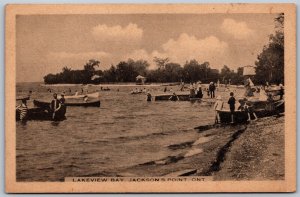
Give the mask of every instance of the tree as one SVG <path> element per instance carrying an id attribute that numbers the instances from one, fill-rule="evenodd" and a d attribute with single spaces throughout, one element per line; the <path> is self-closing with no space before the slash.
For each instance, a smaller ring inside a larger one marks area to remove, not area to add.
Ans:
<path id="1" fill-rule="evenodd" d="M 183 77 L 183 69 L 180 64 L 176 63 L 167 63 L 165 66 L 165 70 L 163 71 L 164 73 L 165 82 L 177 82 L 181 81 L 181 80 Z"/>
<path id="2" fill-rule="evenodd" d="M 230 68 L 226 65 L 225 64 L 221 70 L 221 74 L 220 72 L 221 81 L 224 83 L 227 83 L 229 80 L 231 76 L 231 72 Z"/>
<path id="3" fill-rule="evenodd" d="M 95 67 L 99 67 L 100 63 L 100 61 L 94 59 L 90 59 L 84 66 L 84 70 L 86 71 L 93 72 L 95 71 Z"/>
<path id="4" fill-rule="evenodd" d="M 266 82 L 279 84 L 280 83 L 284 83 L 284 34 L 283 30 L 284 22 L 284 17 L 283 13 L 281 13 L 274 19 L 275 21 L 275 35 L 271 34 L 269 37 L 269 44 L 265 46 L 264 47 L 262 52 L 258 55 L 257 60 L 255 63 L 256 67 L 256 74 L 255 78 L 256 82 L 260 83 L 261 84 L 265 84 Z"/>
<path id="5" fill-rule="evenodd" d="M 154 57 L 153 61 L 155 62 L 159 69 L 164 69 L 165 68 L 165 64 L 169 62 L 169 58 L 162 58 Z"/>

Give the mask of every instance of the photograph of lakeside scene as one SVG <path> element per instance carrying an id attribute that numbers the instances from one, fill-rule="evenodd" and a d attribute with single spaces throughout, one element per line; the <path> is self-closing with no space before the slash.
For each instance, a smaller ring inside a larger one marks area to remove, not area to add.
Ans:
<path id="1" fill-rule="evenodd" d="M 110 14 L 88 15 L 17 15 L 16 22 L 16 176 L 18 182 L 49 181 L 65 181 L 65 177 L 150 177 L 207 176 L 215 180 L 281 180 L 285 179 L 284 146 L 284 13 L 272 14 Z"/>

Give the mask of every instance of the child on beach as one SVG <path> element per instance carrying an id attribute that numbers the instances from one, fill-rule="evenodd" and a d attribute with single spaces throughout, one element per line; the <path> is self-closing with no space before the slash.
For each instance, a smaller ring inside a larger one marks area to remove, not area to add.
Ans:
<path id="1" fill-rule="evenodd" d="M 220 116 L 218 111 L 222 110 L 224 103 L 222 100 L 221 96 L 218 96 L 216 100 L 216 102 L 214 106 L 215 114 L 215 122 L 216 124 L 220 123 Z"/>
<path id="2" fill-rule="evenodd" d="M 258 119 L 257 116 L 253 110 L 251 103 L 245 98 L 240 100 L 239 99 L 240 107 L 239 105 L 238 110 L 244 111 L 246 112 L 248 116 L 248 120 L 247 120 L 248 122 L 251 121 L 251 115 L 254 116 L 255 119 L 253 120 L 257 120 Z"/>
<path id="3" fill-rule="evenodd" d="M 231 114 L 231 123 L 234 123 L 234 118 L 235 104 L 235 100 L 234 93 L 232 92 L 230 92 L 230 97 L 228 101 L 229 106 Z"/>

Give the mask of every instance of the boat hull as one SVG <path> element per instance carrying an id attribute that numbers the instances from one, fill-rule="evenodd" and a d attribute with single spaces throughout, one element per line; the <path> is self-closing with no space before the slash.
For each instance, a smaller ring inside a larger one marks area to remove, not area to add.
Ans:
<path id="1" fill-rule="evenodd" d="M 193 97 L 191 98 L 189 94 L 177 94 L 177 95 L 179 99 L 179 101 L 195 101 L 200 100 L 203 98 Z M 161 95 L 155 95 L 154 98 L 155 101 L 170 101 L 170 96 L 171 98 L 172 94 L 165 94 Z"/>
<path id="2" fill-rule="evenodd" d="M 26 117 L 24 120 L 25 121 L 37 120 L 38 121 L 62 121 L 66 119 L 65 115 L 66 111 L 65 110 L 61 110 L 57 112 L 54 118 L 53 117 L 53 113 L 52 113 L 47 110 L 40 108 L 29 108 Z M 20 114 L 18 110 L 16 110 L 16 121 L 20 121 Z"/>
<path id="3" fill-rule="evenodd" d="M 273 103 L 273 109 L 268 109 L 268 102 L 264 101 L 259 102 L 255 102 L 253 105 L 253 112 L 258 116 L 256 117 L 260 118 L 268 116 L 276 115 L 280 113 L 284 112 L 284 101 L 282 101 L 281 100 Z M 248 116 L 247 112 L 243 111 L 236 111 L 233 113 L 234 117 L 234 122 L 237 123 L 243 123 L 247 122 L 248 118 Z M 219 114 L 221 124 L 222 123 L 230 123 L 231 121 L 231 112 L 228 110 L 219 110 L 217 111 Z M 251 119 L 254 119 L 253 114 L 250 113 L 251 117 Z"/>
<path id="4" fill-rule="evenodd" d="M 100 107 L 100 100 L 91 101 L 83 102 L 78 102 L 72 101 L 74 102 L 66 100 L 65 105 L 65 106 L 80 107 Z M 41 108 L 48 109 L 49 109 L 50 105 L 50 102 L 45 101 L 33 100 L 34 105 Z"/>
<path id="5" fill-rule="evenodd" d="M 89 98 L 99 98 L 99 92 L 94 92 L 96 93 L 92 93 L 83 95 L 84 94 L 80 95 L 67 95 L 63 97 L 66 99 L 82 99 L 86 96 Z M 62 98 L 60 97 L 62 96 L 58 95 L 58 99 Z"/>

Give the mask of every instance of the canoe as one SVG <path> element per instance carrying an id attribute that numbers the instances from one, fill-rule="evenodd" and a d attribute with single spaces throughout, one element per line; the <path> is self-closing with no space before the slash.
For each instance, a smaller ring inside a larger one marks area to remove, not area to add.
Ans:
<path id="1" fill-rule="evenodd" d="M 67 99 L 71 99 L 84 98 L 86 96 L 89 98 L 98 98 L 99 96 L 99 92 L 95 92 L 95 93 L 86 94 L 82 95 L 84 94 L 80 95 L 68 95 L 64 96 L 66 100 Z M 62 98 L 60 97 L 62 96 L 58 95 L 58 99 Z"/>
<path id="2" fill-rule="evenodd" d="M 253 110 L 253 111 L 257 116 L 258 118 L 275 115 L 279 113 L 285 112 L 284 111 L 284 100 L 281 100 L 273 102 L 274 109 L 270 110 L 267 107 L 269 103 L 266 101 L 256 101 L 252 102 Z M 234 122 L 237 123 L 243 123 L 247 122 L 248 118 L 248 114 L 244 111 L 235 111 L 234 114 Z M 217 110 L 220 116 L 220 122 L 223 123 L 227 123 L 231 122 L 231 112 L 228 110 L 230 109 L 225 109 L 221 110 Z M 251 117 L 251 119 L 254 119 L 254 117 Z"/>
<path id="3" fill-rule="evenodd" d="M 143 92 L 132 92 L 129 94 L 141 94 L 145 92 Z"/>
<path id="4" fill-rule="evenodd" d="M 56 114 L 55 120 L 54 118 L 53 120 L 53 114 L 47 110 L 40 108 L 29 108 L 27 114 L 25 121 L 26 120 L 32 120 L 49 121 L 61 121 L 66 119 L 65 114 L 66 111 L 64 110 L 58 111 Z M 20 121 L 20 115 L 18 110 L 16 110 L 16 121 Z"/>
<path id="5" fill-rule="evenodd" d="M 177 94 L 177 95 L 179 99 L 179 101 L 190 101 L 201 100 L 201 98 L 196 97 L 192 97 L 191 99 L 190 94 Z M 170 101 L 170 97 L 174 94 L 164 94 L 162 95 L 157 95 L 153 96 L 155 101 Z"/>
<path id="6" fill-rule="evenodd" d="M 100 107 L 100 100 L 94 100 L 85 102 L 81 101 L 73 101 L 75 100 L 70 101 L 66 100 L 65 105 L 66 106 L 74 106 L 91 107 Z M 38 107 L 44 108 L 45 109 L 49 109 L 50 105 L 50 102 L 47 101 L 33 100 L 34 105 Z"/>

